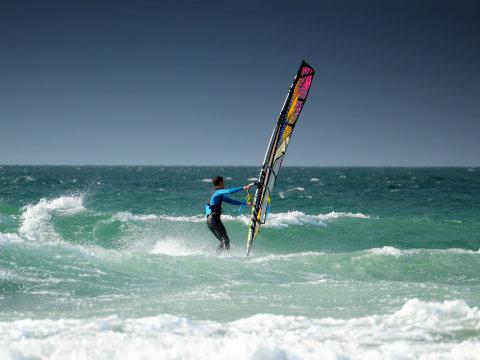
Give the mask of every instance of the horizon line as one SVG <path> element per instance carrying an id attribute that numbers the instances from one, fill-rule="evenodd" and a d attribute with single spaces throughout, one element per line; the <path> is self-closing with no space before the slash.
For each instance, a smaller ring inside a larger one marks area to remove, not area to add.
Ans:
<path id="1" fill-rule="evenodd" d="M 223 164 L 213 165 L 195 165 L 173 164 L 168 165 L 160 164 L 0 164 L 0 167 L 14 166 L 43 167 L 253 167 L 262 168 L 258 165 L 227 165 Z M 284 165 L 283 168 L 479 168 L 480 164 L 476 165 L 453 165 L 448 165 Z"/>

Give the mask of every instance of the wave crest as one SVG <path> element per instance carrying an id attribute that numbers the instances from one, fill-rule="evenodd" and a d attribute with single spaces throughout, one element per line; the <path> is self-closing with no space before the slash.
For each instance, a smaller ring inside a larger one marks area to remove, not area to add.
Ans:
<path id="1" fill-rule="evenodd" d="M 289 211 L 284 213 L 271 213 L 268 218 L 265 227 L 287 227 L 290 225 L 311 225 L 326 226 L 327 222 L 341 218 L 371 219 L 371 216 L 360 213 L 340 212 L 333 211 L 327 214 L 311 215 L 306 214 L 300 211 Z M 176 222 L 184 222 L 197 223 L 205 221 L 205 216 L 200 214 L 189 216 L 178 216 L 147 214 L 135 215 L 128 212 L 119 212 L 112 217 L 112 220 L 127 222 L 128 221 L 143 221 L 162 220 Z M 250 216 L 242 215 L 235 216 L 227 214 L 222 214 L 222 220 L 226 222 L 237 222 L 249 224 Z"/>
<path id="2" fill-rule="evenodd" d="M 326 222 L 341 218 L 349 218 L 370 219 L 370 216 L 360 213 L 341 212 L 337 212 L 333 211 L 327 214 L 311 215 L 306 214 L 300 211 L 291 211 L 284 213 L 270 214 L 265 225 L 265 226 L 278 227 L 286 227 L 290 225 L 305 225 L 303 224 L 313 225 L 326 226 Z"/>
<path id="3" fill-rule="evenodd" d="M 112 220 L 117 221 L 125 222 L 130 221 L 143 221 L 154 220 L 158 218 L 157 216 L 153 214 L 141 215 L 135 215 L 129 212 L 118 212 L 118 213 L 112 216 Z"/>
<path id="4" fill-rule="evenodd" d="M 467 249 L 457 248 L 435 249 L 430 249 L 426 248 L 420 249 L 421 248 L 409 249 L 399 249 L 395 247 L 391 246 L 384 246 L 380 248 L 374 248 L 366 250 L 368 254 L 383 256 L 393 256 L 397 257 L 405 255 L 415 255 L 423 252 L 431 254 L 451 254 L 464 255 L 466 254 L 471 255 L 476 254 L 480 254 L 480 249 L 476 251 Z"/>
<path id="5" fill-rule="evenodd" d="M 61 197 L 50 200 L 43 198 L 36 204 L 32 205 L 28 205 L 22 208 L 23 212 L 20 217 L 22 221 L 19 231 L 23 235 L 30 240 L 35 240 L 44 238 L 46 235 L 50 237 L 57 238 L 52 226 L 49 222 L 52 214 L 63 216 L 68 215 L 73 215 L 84 211 L 83 197 L 79 196 L 63 196 Z"/>

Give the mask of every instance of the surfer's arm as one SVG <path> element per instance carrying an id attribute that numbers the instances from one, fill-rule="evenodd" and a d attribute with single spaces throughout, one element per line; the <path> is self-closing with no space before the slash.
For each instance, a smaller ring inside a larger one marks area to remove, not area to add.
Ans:
<path id="1" fill-rule="evenodd" d="M 215 193 L 215 195 L 223 195 L 236 193 L 241 191 L 245 188 L 241 187 L 237 187 L 233 188 L 217 190 Z"/>
<path id="2" fill-rule="evenodd" d="M 238 206 L 242 205 L 246 205 L 245 201 L 239 201 L 231 198 L 227 196 L 223 196 L 223 201 L 224 201 L 230 204 L 234 205 L 238 205 Z"/>
<path id="3" fill-rule="evenodd" d="M 227 189 L 228 192 L 226 193 L 231 194 L 236 193 L 241 191 L 245 189 L 242 187 L 236 187 L 234 188 Z"/>

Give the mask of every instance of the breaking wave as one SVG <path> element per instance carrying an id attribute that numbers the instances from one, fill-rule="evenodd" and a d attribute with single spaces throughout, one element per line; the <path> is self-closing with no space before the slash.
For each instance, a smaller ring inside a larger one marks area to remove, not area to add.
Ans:
<path id="1" fill-rule="evenodd" d="M 283 213 L 270 213 L 267 223 L 263 226 L 268 227 L 287 227 L 290 225 L 313 225 L 326 226 L 327 222 L 341 218 L 371 219 L 373 217 L 361 213 L 339 212 L 333 211 L 327 214 L 311 215 L 306 214 L 300 211 L 291 211 Z M 163 220 L 177 222 L 189 222 L 196 223 L 205 221 L 205 216 L 201 214 L 190 216 L 174 216 L 149 214 L 143 215 L 136 215 L 126 212 L 122 212 L 115 214 L 112 218 L 113 220 L 122 221 L 140 221 Z M 228 222 L 238 222 L 248 224 L 250 220 L 249 216 L 244 215 L 232 216 L 234 215 L 222 214 L 222 220 Z"/>
<path id="2" fill-rule="evenodd" d="M 377 255 L 397 256 L 408 255 L 413 255 L 418 254 L 421 252 L 427 252 L 431 254 L 470 254 L 468 255 L 476 254 L 480 254 L 480 249 L 477 251 L 466 249 L 457 248 L 437 249 L 399 249 L 395 247 L 391 246 L 386 246 L 379 248 L 373 248 L 366 251 L 370 254 Z"/>
<path id="3" fill-rule="evenodd" d="M 61 216 L 72 215 L 82 212 L 86 210 L 83 204 L 83 197 L 79 196 L 63 196 L 52 200 L 42 199 L 36 204 L 24 206 L 21 218 L 22 222 L 19 230 L 20 234 L 31 240 L 38 240 L 44 238 L 45 235 L 48 235 L 50 240 L 59 238 L 58 237 L 49 221 L 53 214 Z"/>
<path id="4" fill-rule="evenodd" d="M 0 323 L 0 357 L 8 359 L 21 358 L 68 359 L 101 358 L 122 359 L 127 355 L 133 359 L 151 358 L 152 354 L 159 358 L 170 359 L 194 358 L 199 359 L 310 359 L 314 358 L 331 359 L 350 359 L 417 358 L 474 359 L 480 351 L 480 311 L 475 307 L 469 307 L 465 301 L 426 302 L 411 298 L 398 311 L 385 315 L 376 315 L 347 319 L 325 318 L 310 318 L 295 316 L 260 314 L 230 322 L 196 320 L 169 315 L 161 315 L 143 318 L 123 319 L 116 316 L 86 320 L 67 319 L 53 320 L 22 320 Z"/>
<path id="5" fill-rule="evenodd" d="M 326 223 L 333 220 L 341 218 L 349 218 L 370 219 L 370 216 L 360 213 L 338 212 L 333 211 L 327 214 L 311 215 L 306 214 L 300 211 L 290 211 L 285 213 L 273 213 L 269 215 L 268 221 L 264 226 L 277 227 L 286 227 L 290 225 L 305 225 L 303 224 L 313 225 L 326 226 Z"/>
<path id="6" fill-rule="evenodd" d="M 158 216 L 153 214 L 141 215 L 135 215 L 129 212 L 120 212 L 112 216 L 112 220 L 115 221 L 127 222 L 130 221 L 143 221 L 154 220 L 158 218 Z"/>

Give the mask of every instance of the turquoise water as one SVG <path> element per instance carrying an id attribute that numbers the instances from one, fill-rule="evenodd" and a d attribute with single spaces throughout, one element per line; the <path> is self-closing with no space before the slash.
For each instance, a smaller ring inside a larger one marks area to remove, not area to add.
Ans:
<path id="1" fill-rule="evenodd" d="M 229 187 L 250 183 L 258 174 L 257 168 L 239 167 L 51 167 L 2 166 L 0 174 L 0 358 L 127 358 L 151 358 L 151 353 L 166 358 L 381 358 L 392 357 L 477 358 L 480 348 L 480 168 L 283 168 L 273 196 L 271 214 L 255 243 L 251 257 L 244 258 L 248 219 L 235 207 L 225 204 L 224 221 L 232 242 L 232 256 L 215 257 L 216 239 L 208 232 L 202 210 L 211 189 L 210 177 L 223 174 Z"/>

